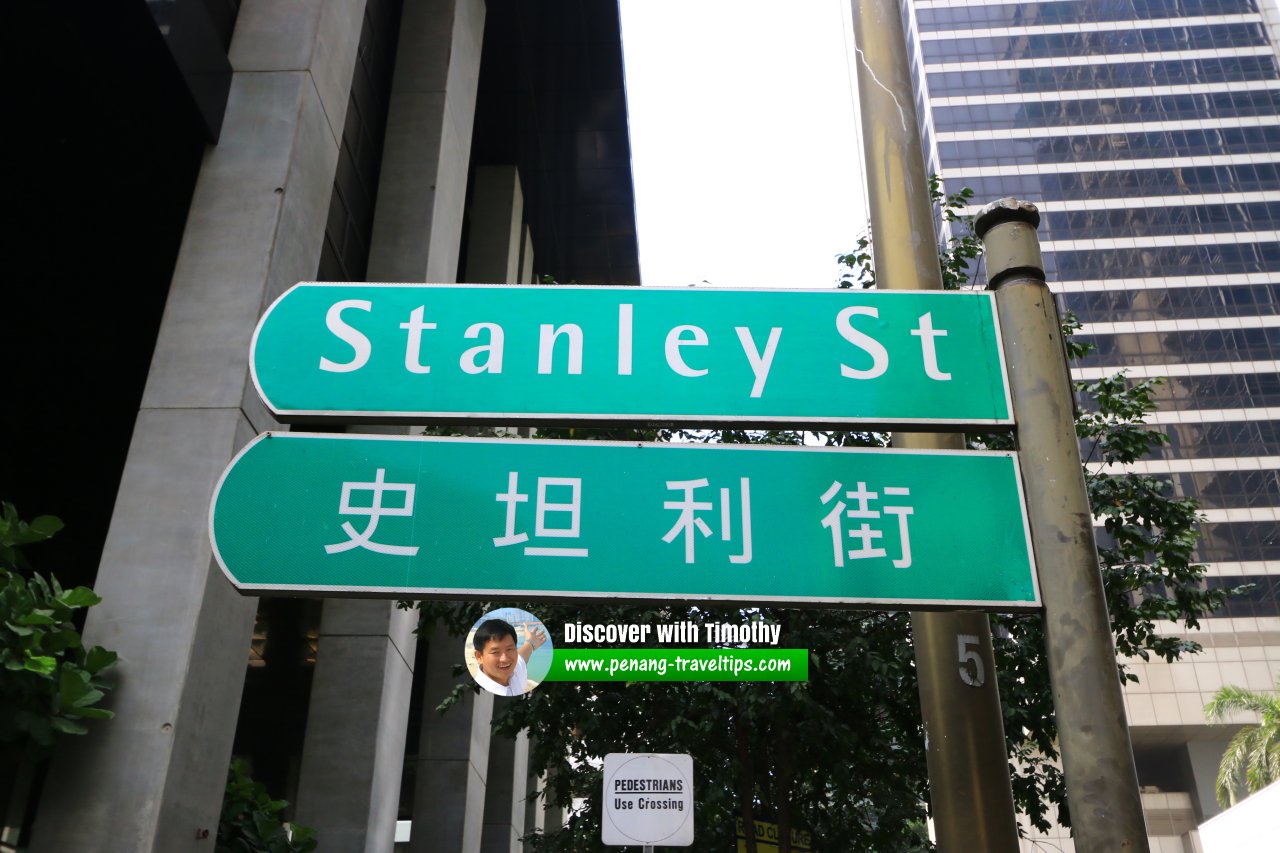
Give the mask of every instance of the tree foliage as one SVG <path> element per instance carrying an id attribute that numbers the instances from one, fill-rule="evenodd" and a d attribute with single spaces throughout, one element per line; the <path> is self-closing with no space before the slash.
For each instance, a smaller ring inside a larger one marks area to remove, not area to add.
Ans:
<path id="1" fill-rule="evenodd" d="M 63 527 L 59 519 L 43 515 L 29 523 L 22 521 L 12 503 L 0 504 L 0 656 L 0 747 L 30 761 L 46 756 L 59 736 L 87 734 L 86 720 L 111 718 L 114 713 L 98 706 L 108 687 L 101 675 L 116 663 L 117 655 L 100 647 L 84 648 L 75 621 L 78 612 L 100 602 L 100 598 L 86 586 L 65 590 L 52 575 L 46 578 L 33 571 L 21 548 L 49 539 Z"/>
<path id="2" fill-rule="evenodd" d="M 1257 714 L 1261 722 L 1244 726 L 1231 740 L 1221 760 L 1215 786 L 1216 799 L 1225 808 L 1236 804 L 1242 789 L 1252 794 L 1271 784 L 1280 780 L 1280 680 L 1276 681 L 1275 692 L 1266 693 L 1228 685 L 1219 689 L 1205 708 L 1206 718 L 1211 722 L 1222 722 L 1226 716 L 1234 712 L 1242 711 Z"/>
<path id="3" fill-rule="evenodd" d="M 549 625 L 580 620 L 609 624 L 653 624 L 689 620 L 701 624 L 761 619 L 781 626 L 786 647 L 809 648 L 809 682 L 751 683 L 713 682 L 560 683 L 535 690 L 520 701 L 500 701 L 495 710 L 495 731 L 510 736 L 529 730 L 531 766 L 546 769 L 545 799 L 566 806 L 580 804 L 569 814 L 569 830 L 536 838 L 538 851 L 599 851 L 602 785 L 598 759 L 611 751 L 691 753 L 695 768 L 695 821 L 698 850 L 734 850 L 735 818 L 743 816 L 742 802 L 753 806 L 749 818 L 808 829 L 828 850 L 923 851 L 919 831 L 924 819 L 925 775 L 918 708 L 913 700 L 915 688 L 906 614 L 770 609 L 746 613 L 736 608 L 548 605 L 526 605 Z M 464 634 L 488 607 L 474 602 L 460 608 L 439 604 L 425 605 L 425 618 L 447 618 L 454 633 Z"/>
<path id="4" fill-rule="evenodd" d="M 560 683 L 497 707 L 494 726 L 501 733 L 530 732 L 532 765 L 548 770 L 541 796 L 570 810 L 567 831 L 551 831 L 532 840 L 539 851 L 600 851 L 600 756 L 618 750 L 692 753 L 697 774 L 695 812 L 699 850 L 734 850 L 734 817 L 776 822 L 786 851 L 790 827 L 809 829 L 816 848 L 891 853 L 931 849 L 923 831 L 927 797 L 926 769 L 908 616 L 902 613 L 769 608 L 585 605 L 522 605 L 553 625 L 575 620 L 597 623 L 699 622 L 759 619 L 782 626 L 783 646 L 810 650 L 809 683 Z M 1106 530 L 1099 553 L 1118 650 L 1124 655 L 1172 660 L 1199 647 L 1156 630 L 1165 621 L 1191 626 L 1222 604 L 1227 591 L 1203 589 L 1204 567 L 1192 563 L 1197 505 L 1173 495 L 1168 481 L 1093 467 L 1086 470 L 1091 501 Z M 1049 804 L 1068 820 L 1063 776 L 1056 766 L 1056 733 L 1039 615 L 993 615 L 996 654 L 1015 800 L 1034 826 L 1047 831 Z M 1120 376 L 1077 387 L 1086 406 L 1076 425 L 1094 463 L 1123 464 L 1157 452 L 1167 438 L 1143 423 L 1154 407 L 1155 381 L 1134 383 Z M 588 430 L 539 431 L 542 437 L 882 447 L 888 437 L 873 433 L 721 430 L 628 432 Z M 962 212 L 973 194 L 967 189 L 944 199 L 936 177 L 931 184 L 943 218 L 956 233 L 940 248 L 943 282 L 950 289 L 968 286 L 982 251 Z M 866 235 L 840 260 L 847 268 L 839 287 L 874 286 L 871 237 Z M 479 603 L 457 606 L 424 604 L 423 620 L 446 619 L 455 633 L 464 633 L 488 607 Z M 1009 435 L 973 435 L 972 446 L 1012 448 Z"/>
<path id="5" fill-rule="evenodd" d="M 216 840 L 215 853 L 310 853 L 317 849 L 318 843 L 313 828 L 295 825 L 289 828 L 282 820 L 281 812 L 288 807 L 288 801 L 272 799 L 264 785 L 249 776 L 242 761 L 232 760 L 229 770 Z"/>

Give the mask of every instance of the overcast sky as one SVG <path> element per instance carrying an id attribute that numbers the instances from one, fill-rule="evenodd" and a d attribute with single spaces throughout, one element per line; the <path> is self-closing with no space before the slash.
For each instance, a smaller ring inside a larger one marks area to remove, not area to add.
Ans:
<path id="1" fill-rule="evenodd" d="M 867 221 L 861 173 L 849 0 L 620 0 L 642 278 L 645 285 L 683 285 L 706 282 L 716 286 L 829 287 L 839 271 L 832 256 L 852 248 Z"/>
<path id="2" fill-rule="evenodd" d="M 866 223 L 856 125 L 856 85 L 848 59 L 853 51 L 848 0 L 810 0 L 782 3 L 772 0 L 620 0 L 642 275 L 644 285 L 710 284 L 723 287 L 831 287 L 839 272 L 833 256 L 852 248 Z"/>

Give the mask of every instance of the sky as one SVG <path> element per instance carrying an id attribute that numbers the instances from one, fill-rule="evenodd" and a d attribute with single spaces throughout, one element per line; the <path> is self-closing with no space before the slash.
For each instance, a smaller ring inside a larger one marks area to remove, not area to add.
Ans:
<path id="1" fill-rule="evenodd" d="M 830 287 L 840 272 L 833 256 L 852 248 L 867 224 L 858 129 L 849 0 L 620 0 L 642 282 L 646 285 L 679 286 L 703 283 L 721 287 Z"/>
<path id="2" fill-rule="evenodd" d="M 856 116 L 856 84 L 850 59 L 853 50 L 848 0 L 809 0 L 781 3 L 776 0 L 620 0 L 642 281 L 649 286 L 785 287 L 832 288 L 840 271 L 834 255 L 852 249 L 867 223 Z"/>

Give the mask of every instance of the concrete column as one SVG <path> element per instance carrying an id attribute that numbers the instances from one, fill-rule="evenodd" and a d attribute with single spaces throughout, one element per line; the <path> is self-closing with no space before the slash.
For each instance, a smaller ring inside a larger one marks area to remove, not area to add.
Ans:
<path id="1" fill-rule="evenodd" d="M 44 786 L 32 851 L 171 853 L 212 850 L 243 683 L 256 600 L 238 596 L 212 561 L 206 520 L 213 487 L 231 456 L 257 432 L 272 425 L 247 378 L 250 337 L 264 305 L 296 281 L 315 276 L 364 7 L 363 0 L 244 0 L 230 52 L 233 76 L 220 142 L 208 150 L 198 179 L 171 288 L 95 586 L 105 601 L 89 613 L 85 641 L 120 651 L 121 661 L 109 702 L 117 717 L 61 747 Z"/>
<path id="2" fill-rule="evenodd" d="M 451 283 L 457 278 L 485 14 L 484 0 L 404 0 L 367 275 L 369 281 Z M 416 778 L 411 849 L 415 851 L 474 851 L 479 849 L 492 696 L 468 697 L 442 718 L 433 710 L 456 683 L 451 671 L 461 652 L 461 640 L 442 634 L 431 639 L 424 680 L 425 699 Z M 403 732 L 405 721 L 383 704 L 376 724 L 379 730 L 394 726 Z M 380 778 L 381 790 L 374 798 L 390 796 L 390 775 Z"/>
<path id="3" fill-rule="evenodd" d="M 470 236 L 465 268 L 466 281 L 479 283 L 518 283 L 522 281 L 520 269 L 523 227 L 523 196 L 517 168 L 513 165 L 479 166 L 475 170 L 470 215 Z"/>
<path id="4" fill-rule="evenodd" d="M 386 600 L 332 600 L 325 602 L 303 751 L 295 820 L 317 829 L 322 851 L 390 853 L 394 845 L 416 642 L 417 611 L 402 611 Z"/>
<path id="5" fill-rule="evenodd" d="M 534 254 L 531 230 L 526 226 L 523 230 L 523 236 L 521 256 L 519 283 L 528 284 L 534 283 Z"/>
<path id="6" fill-rule="evenodd" d="M 523 806 L 523 826 L 522 835 L 531 835 L 535 833 L 542 833 L 545 829 L 545 815 L 541 807 L 543 801 L 539 795 L 545 785 L 545 777 L 531 767 L 527 770 L 525 780 L 526 794 Z M 527 752 L 531 753 L 536 743 L 534 739 L 530 738 Z"/>
<path id="7" fill-rule="evenodd" d="M 486 691 L 472 692 L 474 683 L 466 673 L 454 677 L 453 666 L 462 662 L 463 640 L 449 634 L 443 626 L 436 624 L 430 635 L 424 674 L 423 718 L 417 762 L 412 831 L 410 845 L 411 853 L 478 853 L 481 842 L 494 696 Z M 459 683 L 465 686 L 461 701 L 442 715 L 434 710 Z"/>
<path id="8" fill-rule="evenodd" d="M 485 0 L 405 0 L 383 154 L 383 172 L 398 175 L 397 181 L 380 181 L 372 241 L 388 247 L 387 255 L 369 260 L 369 280 L 447 283 L 456 281 L 485 15 Z"/>
<path id="9" fill-rule="evenodd" d="M 491 740 L 481 848 L 482 853 L 520 853 L 522 846 L 519 840 L 524 834 L 528 763 L 528 734 L 522 731 L 514 739 L 496 735 Z M 520 701 L 507 698 L 495 701 Z"/>
<path id="10" fill-rule="evenodd" d="M 1229 737 L 1215 735 L 1208 737 L 1189 740 L 1185 745 L 1191 772 L 1193 788 L 1190 792 L 1196 812 L 1198 822 L 1203 822 L 1219 814 L 1223 811 L 1216 798 L 1216 782 L 1220 763 L 1230 741 Z"/>
<path id="11" fill-rule="evenodd" d="M 523 228 L 523 196 L 517 168 L 513 165 L 476 167 L 471 195 L 469 243 L 464 275 L 466 281 L 481 283 L 516 283 L 520 281 Z M 490 748 L 481 853 L 518 853 L 524 831 L 528 765 L 528 736 L 522 732 L 514 740 L 494 735 Z"/>
<path id="12" fill-rule="evenodd" d="M 566 822 L 565 817 L 564 807 L 559 805 L 553 805 L 549 804 L 544 801 L 543 805 L 542 828 L 545 833 L 552 833 L 557 832 L 564 827 Z"/>
<path id="13" fill-rule="evenodd" d="M 366 281 L 454 281 L 457 269 L 484 19 L 484 5 L 462 0 L 408 0 L 404 3 Z M 324 606 L 323 628 L 307 726 L 297 813 L 299 822 L 316 827 L 324 851 L 392 851 L 402 780 L 404 749 L 415 654 L 417 614 L 398 611 L 393 602 L 330 600 Z M 405 434 L 405 428 L 360 428 L 356 431 Z M 463 797 L 462 789 L 449 793 L 456 801 Z"/>

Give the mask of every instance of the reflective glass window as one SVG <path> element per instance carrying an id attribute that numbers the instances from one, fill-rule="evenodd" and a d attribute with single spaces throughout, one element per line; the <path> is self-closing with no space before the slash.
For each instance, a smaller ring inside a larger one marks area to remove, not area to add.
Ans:
<path id="1" fill-rule="evenodd" d="M 1205 330 L 1097 335 L 1082 335 L 1079 339 L 1092 345 L 1090 353 L 1074 362 L 1079 367 L 1112 367 L 1119 368 L 1148 365 L 1205 363 L 1247 361 L 1267 361 L 1280 359 L 1280 328 Z"/>
<path id="2" fill-rule="evenodd" d="M 1185 317 L 1214 317 L 1275 316 L 1280 313 L 1280 283 L 1269 284 L 1112 290 L 1062 294 L 1059 299 L 1064 310 L 1070 310 L 1083 323 L 1111 321 L 1120 318 L 1137 321 L 1174 319 Z"/>
<path id="3" fill-rule="evenodd" d="M 1184 458 L 1205 459 L 1280 455 L 1280 421 L 1238 421 L 1210 422 L 1167 424 L 1152 428 L 1164 433 L 1168 439 L 1168 443 L 1153 449 L 1145 456 L 1149 459 L 1173 459 Z"/>
<path id="4" fill-rule="evenodd" d="M 1079 100 L 937 106 L 932 109 L 935 130 L 939 132 L 1018 128 L 1067 127 L 1087 125 L 1132 123 L 1136 121 L 1155 122 L 1187 121 L 1220 118 L 1280 115 L 1280 86 L 1255 92 L 1238 92 L 1222 91 L 1209 93 L 1124 97 Z"/>
<path id="5" fill-rule="evenodd" d="M 1280 558 L 1280 522 L 1237 522 L 1233 523 L 1204 523 L 1200 525 L 1201 538 L 1195 552 L 1197 560 L 1207 562 L 1272 560 Z"/>
<path id="6" fill-rule="evenodd" d="M 1254 0 L 1150 0 L 1118 3 L 1078 0 L 1078 2 L 1051 2 L 965 6 L 961 7 L 917 8 L 917 20 L 921 32 L 957 29 L 1071 24 L 1096 21 L 1145 20 L 1193 16 L 1254 13 L 1258 11 Z"/>
<path id="7" fill-rule="evenodd" d="M 1085 56 L 1236 47 L 1268 44 L 1264 25 L 1259 22 L 1146 28 L 1133 27 L 1115 30 L 1025 34 L 1016 32 L 997 36 L 981 36 L 963 35 L 954 39 L 921 40 L 920 45 L 926 64 L 976 59 L 1042 59 L 1071 56 Z"/>
<path id="8" fill-rule="evenodd" d="M 1244 56 L 1240 57 L 1220 57 L 1152 62 L 1054 66 L 997 70 L 932 72 L 928 76 L 930 96 L 937 97 L 1073 91 L 1132 87 L 1220 83 L 1277 79 L 1276 60 L 1271 56 Z"/>
<path id="9" fill-rule="evenodd" d="M 1210 577 L 1205 580 L 1208 589 L 1232 589 L 1240 587 L 1248 587 L 1241 594 L 1230 597 L 1221 609 L 1211 614 L 1211 618 L 1243 618 L 1280 616 L 1280 576 L 1268 575 L 1247 575 L 1243 576 Z"/>
<path id="10" fill-rule="evenodd" d="M 1210 244 L 1188 242 L 1179 245 L 1136 248 L 1120 248 L 1046 252 L 1044 256 L 1046 274 L 1050 280 L 1066 281 L 1122 278 L 1280 272 L 1280 245 L 1273 243 Z"/>

